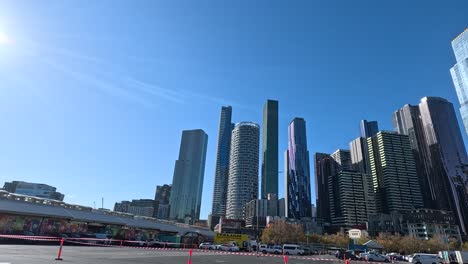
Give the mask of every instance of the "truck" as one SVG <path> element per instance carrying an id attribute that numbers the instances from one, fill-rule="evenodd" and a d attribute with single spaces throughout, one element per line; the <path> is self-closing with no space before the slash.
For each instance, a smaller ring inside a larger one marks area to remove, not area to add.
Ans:
<path id="1" fill-rule="evenodd" d="M 225 244 L 233 244 L 239 247 L 240 248 L 238 249 L 243 251 L 248 249 L 249 247 L 250 241 L 248 235 L 244 234 L 237 234 L 219 233 L 215 233 L 214 240 L 214 244 L 218 245 Z"/>

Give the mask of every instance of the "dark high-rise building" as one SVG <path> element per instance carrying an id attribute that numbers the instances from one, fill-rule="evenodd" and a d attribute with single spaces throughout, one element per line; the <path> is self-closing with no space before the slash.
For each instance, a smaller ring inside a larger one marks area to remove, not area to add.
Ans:
<path id="1" fill-rule="evenodd" d="M 436 197 L 435 193 L 438 187 L 434 185 L 434 182 L 429 178 L 430 166 L 429 168 L 430 163 L 428 153 L 428 148 L 425 136 L 424 128 L 422 123 L 421 114 L 418 106 L 414 106 L 407 104 L 393 114 L 393 123 L 396 131 L 401 134 L 408 135 L 415 161 L 417 174 L 422 191 L 422 195 L 425 208 L 437 209 L 436 204 Z"/>
<path id="2" fill-rule="evenodd" d="M 328 182 L 329 178 L 336 174 L 336 168 L 334 159 L 328 154 L 322 153 L 315 153 L 315 175 L 316 179 L 315 181 L 316 195 L 317 215 L 317 219 L 321 219 L 324 223 L 331 223 L 330 211 L 330 207 L 329 186 Z"/>
<path id="3" fill-rule="evenodd" d="M 352 170 L 351 161 L 351 155 L 349 150 L 339 149 L 332 153 L 331 156 L 335 161 L 336 166 L 338 171 L 342 171 L 345 170 L 347 171 Z"/>
<path id="4" fill-rule="evenodd" d="M 228 183 L 228 191 L 226 217 L 228 219 L 243 219 L 243 214 L 244 206 L 250 201 L 258 198 L 258 186 L 259 152 L 260 128 L 258 124 L 247 122 L 242 122 L 235 125 L 232 134 L 231 144 L 229 176 Z"/>
<path id="5" fill-rule="evenodd" d="M 171 190 L 171 185 L 165 184 L 161 186 L 157 186 L 155 194 L 155 200 L 159 202 L 161 204 L 169 204 L 170 200 Z"/>
<path id="6" fill-rule="evenodd" d="M 219 124 L 218 140 L 216 158 L 215 177 L 212 208 L 212 216 L 225 216 L 226 212 L 226 207 L 228 187 L 229 163 L 230 155 L 231 137 L 233 126 L 231 122 L 232 114 L 232 106 L 222 106 Z"/>
<path id="7" fill-rule="evenodd" d="M 288 149 L 285 153 L 285 168 L 286 188 L 285 201 L 287 217 L 290 218 L 299 219 L 303 217 L 312 217 L 311 206 L 311 197 L 310 174 L 309 153 L 307 148 L 306 129 L 306 121 L 302 118 L 294 118 L 288 128 Z"/>
<path id="8" fill-rule="evenodd" d="M 345 227 L 349 228 L 356 225 L 365 224 L 367 221 L 369 216 L 376 213 L 375 196 L 373 189 L 371 175 L 347 170 L 343 170 L 337 172 L 328 179 L 329 188 L 330 210 L 331 225 L 338 228 Z"/>
<path id="9" fill-rule="evenodd" d="M 416 167 L 408 135 L 403 135 L 392 132 L 380 131 L 373 137 L 367 138 L 374 193 L 376 194 L 377 206 L 378 213 L 389 213 L 394 211 L 409 210 L 423 207 L 422 195 L 416 171 Z"/>
<path id="10" fill-rule="evenodd" d="M 268 194 L 270 193 L 278 195 L 278 101 L 268 99 L 263 108 L 263 119 L 262 142 L 262 155 L 261 178 L 261 195 L 262 199 L 267 199 Z"/>
<path id="11" fill-rule="evenodd" d="M 456 63 L 450 70 L 460 105 L 460 110 L 461 116 L 465 127 L 465 131 L 468 135 L 468 27 L 452 41 L 452 46 L 456 59 Z"/>
<path id="12" fill-rule="evenodd" d="M 324 224 L 330 224 L 335 231 L 343 227 L 348 228 L 356 225 L 365 223 L 369 216 L 376 213 L 375 196 L 373 190 L 372 179 L 371 175 L 354 171 L 351 166 L 350 161 L 350 151 L 339 149 L 331 155 L 323 153 L 315 153 L 315 160 L 316 191 L 317 197 L 317 218 L 321 220 Z"/>
<path id="13" fill-rule="evenodd" d="M 183 130 L 178 160 L 176 160 L 170 199 L 170 219 L 189 222 L 199 219 L 203 186 L 204 174 L 208 136 L 202 129 L 197 129 L 193 130 Z"/>
<path id="14" fill-rule="evenodd" d="M 464 169 L 466 164 L 468 164 L 468 159 L 465 147 L 452 103 L 442 98 L 434 97 L 424 97 L 419 105 L 420 113 L 426 139 L 429 166 L 428 164 L 429 178 L 434 187 L 434 191 L 436 207 L 442 210 L 452 211 L 457 219 L 463 234 L 467 234 L 468 208 L 467 186 L 468 178 Z"/>
<path id="15" fill-rule="evenodd" d="M 376 135 L 378 131 L 378 125 L 377 121 L 373 121 L 361 120 L 360 127 L 360 131 L 361 137 L 368 138 L 368 137 L 372 137 Z"/>

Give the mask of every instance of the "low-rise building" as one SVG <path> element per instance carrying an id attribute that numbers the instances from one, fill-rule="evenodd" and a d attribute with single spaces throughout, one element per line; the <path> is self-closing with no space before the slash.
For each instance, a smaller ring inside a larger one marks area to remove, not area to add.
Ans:
<path id="1" fill-rule="evenodd" d="M 427 209 L 417 209 L 409 211 L 393 212 L 390 214 L 382 214 L 374 215 L 369 218 L 368 229 L 369 235 L 376 236 L 380 233 L 386 233 L 408 235 L 423 240 L 428 240 L 434 237 L 438 237 L 442 240 L 446 240 L 448 238 L 453 238 L 461 241 L 461 233 L 452 213 L 453 212 Z"/>
<path id="2" fill-rule="evenodd" d="M 64 194 L 56 191 L 56 187 L 51 186 L 46 184 L 34 183 L 27 182 L 21 181 L 13 181 L 11 182 L 5 182 L 3 189 L 8 192 L 13 193 L 31 196 L 48 199 L 63 201 L 64 199 Z"/>

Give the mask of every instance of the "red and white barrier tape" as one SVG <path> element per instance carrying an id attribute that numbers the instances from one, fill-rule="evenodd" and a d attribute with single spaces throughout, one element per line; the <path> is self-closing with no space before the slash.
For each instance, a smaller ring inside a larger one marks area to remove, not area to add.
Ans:
<path id="1" fill-rule="evenodd" d="M 176 245 L 183 245 L 185 244 L 171 243 L 163 243 L 159 244 L 167 247 L 132 246 L 124 245 L 122 243 L 133 243 L 146 244 L 146 241 L 119 240 L 113 239 L 84 238 L 83 238 L 63 238 L 65 242 L 82 245 L 104 247 L 127 248 L 151 250 L 170 251 L 182 251 L 189 250 L 189 248 L 172 248 L 167 246 Z M 37 236 L 11 235 L 0 235 L 0 238 L 16 239 L 34 241 L 60 241 L 63 237 Z M 237 252 L 213 250 L 201 249 L 191 249 L 195 252 L 209 252 L 214 254 L 225 255 L 255 256 L 257 256 L 257 252 Z M 318 261 L 343 261 L 339 259 L 323 258 L 318 258 L 299 256 L 290 256 L 290 258 L 309 260 Z M 283 255 L 266 254 L 258 253 L 258 257 L 283 257 Z M 91 241 L 96 243 L 85 242 L 86 241 Z M 376 263 L 374 262 L 366 262 L 369 263 Z M 104 242 L 102 243 L 97 243 L 98 242 Z"/>

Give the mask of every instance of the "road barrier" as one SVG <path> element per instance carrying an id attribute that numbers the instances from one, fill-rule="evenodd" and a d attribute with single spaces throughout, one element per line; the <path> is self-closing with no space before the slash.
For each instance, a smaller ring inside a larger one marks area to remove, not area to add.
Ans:
<path id="1" fill-rule="evenodd" d="M 54 260 L 60 260 L 60 261 L 64 259 L 61 258 L 62 252 L 62 250 L 64 242 L 64 238 L 63 238 L 60 240 L 60 244 L 57 258 Z"/>
<path id="2" fill-rule="evenodd" d="M 105 239 L 91 238 L 68 238 L 45 236 L 34 236 L 12 235 L 0 235 L 0 238 L 27 241 L 44 241 L 54 243 L 59 242 L 59 248 L 56 260 L 62 260 L 63 256 L 63 248 L 67 245 L 76 245 L 100 247 L 127 248 L 144 250 L 163 251 L 188 251 L 189 255 L 187 264 L 192 264 L 192 259 L 193 253 L 206 252 L 219 255 L 257 256 L 257 252 L 238 252 L 222 251 L 193 248 L 198 245 L 192 244 L 188 244 L 163 242 L 159 243 L 161 247 L 149 247 L 146 241 L 130 240 Z M 297 259 L 315 261 L 326 261 L 341 262 L 341 260 L 334 258 L 326 258 L 302 256 L 274 255 L 275 254 L 260 254 L 259 257 L 272 258 L 270 257 L 283 258 L 284 264 L 288 264 L 289 260 L 293 259 Z M 350 259 L 344 260 L 344 264 L 350 264 Z M 365 263 L 362 261 L 355 261 L 359 263 Z M 374 262 L 365 262 L 371 264 Z"/>

